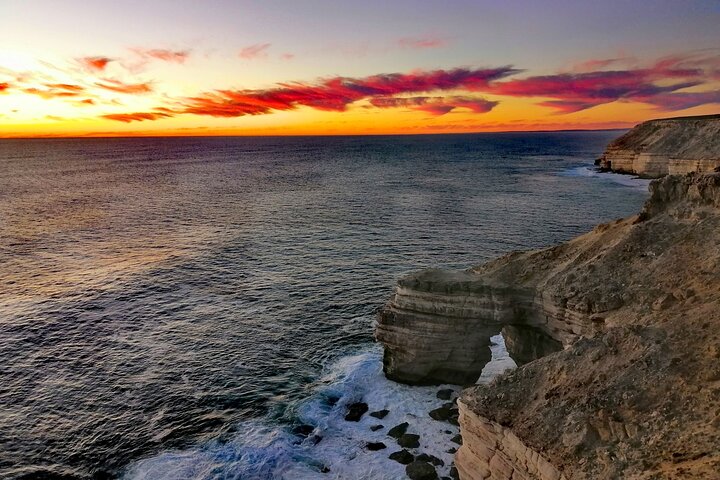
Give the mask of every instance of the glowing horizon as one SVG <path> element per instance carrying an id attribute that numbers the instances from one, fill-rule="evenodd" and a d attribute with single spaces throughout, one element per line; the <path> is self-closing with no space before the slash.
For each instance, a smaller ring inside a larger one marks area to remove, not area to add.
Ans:
<path id="1" fill-rule="evenodd" d="M 453 9 L 431 1 L 401 2 L 382 8 L 380 2 L 370 2 L 364 7 L 317 0 L 311 9 L 280 1 L 277 6 L 215 0 L 200 6 L 193 2 L 129 2 L 121 9 L 109 2 L 94 2 L 92 7 L 69 1 L 60 9 L 45 1 L 7 1 L 0 8 L 0 138 L 24 137 L 396 134 L 626 128 L 651 118 L 719 113 L 720 107 L 720 34 L 714 26 L 720 19 L 720 9 L 714 1 L 692 1 L 693 9 L 664 0 L 644 15 L 642 27 L 628 17 L 614 17 L 616 34 L 605 31 L 603 21 L 617 8 L 633 11 L 632 1 L 616 0 L 601 6 L 553 0 L 554 12 L 520 0 L 515 7 L 459 0 Z M 551 35 L 558 30 L 569 38 L 565 43 Z"/>

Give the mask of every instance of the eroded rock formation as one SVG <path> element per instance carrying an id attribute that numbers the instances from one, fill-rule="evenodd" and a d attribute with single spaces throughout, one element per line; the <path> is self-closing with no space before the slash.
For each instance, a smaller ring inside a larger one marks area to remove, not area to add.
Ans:
<path id="1" fill-rule="evenodd" d="M 720 114 L 711 116 L 683 117 L 653 120 L 642 123 L 611 143 L 604 154 L 596 163 L 603 169 L 620 173 L 636 174 L 648 178 L 656 178 L 666 175 L 686 174 L 691 172 L 708 173 L 720 167 Z"/>
<path id="2" fill-rule="evenodd" d="M 379 315 L 376 336 L 385 346 L 385 367 L 388 377 L 412 383 L 472 382 L 488 358 L 487 337 L 505 327 L 508 349 L 525 365 L 496 379 L 492 384 L 465 389 L 460 402 L 460 421 L 464 442 L 455 459 L 462 479 L 603 479 L 716 478 L 720 468 L 720 173 L 705 175 L 669 176 L 651 183 L 650 196 L 641 214 L 597 227 L 592 232 L 558 246 L 542 250 L 511 254 L 465 272 L 424 271 L 402 279 L 392 300 Z"/>

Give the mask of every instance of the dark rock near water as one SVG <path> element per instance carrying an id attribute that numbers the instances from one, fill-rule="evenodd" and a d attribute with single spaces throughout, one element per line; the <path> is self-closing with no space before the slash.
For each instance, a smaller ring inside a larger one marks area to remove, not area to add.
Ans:
<path id="1" fill-rule="evenodd" d="M 304 425 L 299 425 L 295 427 L 292 429 L 292 433 L 299 436 L 305 437 L 309 436 L 314 430 L 316 428 L 312 425 L 306 424 L 302 424 Z"/>
<path id="2" fill-rule="evenodd" d="M 348 412 L 345 417 L 345 420 L 348 421 L 358 422 L 361 418 L 368 410 L 368 405 L 363 402 L 352 403 L 348 408 Z"/>
<path id="3" fill-rule="evenodd" d="M 399 439 L 398 437 L 397 442 L 401 447 L 408 448 L 416 448 L 420 446 L 419 441 L 419 435 L 413 434 L 403 434 Z"/>
<path id="4" fill-rule="evenodd" d="M 340 397 L 336 396 L 329 396 L 328 398 L 327 396 L 326 402 L 329 406 L 333 406 L 337 404 L 337 403 L 340 399 Z"/>
<path id="5" fill-rule="evenodd" d="M 329 467 L 325 466 L 323 466 L 320 470 L 321 473 L 329 473 L 330 471 Z"/>
<path id="6" fill-rule="evenodd" d="M 406 473 L 408 477 L 412 480 L 438 480 L 438 476 L 436 471 L 434 467 L 430 464 L 426 462 L 420 461 L 415 461 L 406 466 Z"/>
<path id="7" fill-rule="evenodd" d="M 366 448 L 371 451 L 376 451 L 381 450 L 387 448 L 385 444 L 381 442 L 369 442 L 366 444 Z"/>
<path id="8" fill-rule="evenodd" d="M 397 452 L 395 452 L 389 455 L 389 459 L 399 462 L 400 464 L 407 465 L 414 461 L 414 457 L 411 453 L 404 449 Z"/>
<path id="9" fill-rule="evenodd" d="M 444 407 L 440 407 L 429 412 L 429 416 L 435 420 L 440 421 L 447 421 L 451 416 L 451 410 Z"/>
<path id="10" fill-rule="evenodd" d="M 464 443 L 460 434 L 456 434 L 451 440 L 453 442 L 459 445 L 461 445 Z"/>
<path id="11" fill-rule="evenodd" d="M 451 478 L 454 480 L 459 480 L 459 474 L 456 467 L 454 466 L 452 466 L 449 473 Z"/>
<path id="12" fill-rule="evenodd" d="M 451 397 L 454 392 L 452 389 L 443 389 L 438 391 L 436 395 L 438 399 L 445 400 L 450 400 Z"/>
<path id="13" fill-rule="evenodd" d="M 382 425 L 374 425 L 370 427 L 370 430 L 374 432 L 375 431 L 377 431 L 385 427 Z"/>
<path id="14" fill-rule="evenodd" d="M 393 427 L 388 431 L 388 435 L 394 438 L 399 438 L 404 434 L 405 434 L 409 426 L 410 425 L 406 422 L 402 422 L 404 423 L 399 424 L 394 427 Z"/>
<path id="15" fill-rule="evenodd" d="M 451 448 L 446 451 L 446 452 L 451 454 L 455 454 L 457 451 L 458 450 L 454 447 Z"/>
<path id="16" fill-rule="evenodd" d="M 426 453 L 422 453 L 416 457 L 416 460 L 421 461 L 429 462 L 435 466 L 443 466 L 445 465 L 444 461 L 432 455 Z"/>
<path id="17" fill-rule="evenodd" d="M 372 411 L 369 415 L 375 418 L 382 419 L 386 417 L 389 413 L 389 410 L 385 409 L 377 411 L 373 412 Z"/>

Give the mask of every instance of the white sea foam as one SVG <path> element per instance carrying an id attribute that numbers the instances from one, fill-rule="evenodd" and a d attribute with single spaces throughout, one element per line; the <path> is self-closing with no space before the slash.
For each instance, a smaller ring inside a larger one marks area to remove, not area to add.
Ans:
<path id="1" fill-rule="evenodd" d="M 389 459 L 389 454 L 402 449 L 386 432 L 395 425 L 405 422 L 409 424 L 408 433 L 420 434 L 420 448 L 410 450 L 413 454 L 428 453 L 443 460 L 446 466 L 438 467 L 439 476 L 448 475 L 454 456 L 447 450 L 457 446 L 449 440 L 459 432 L 459 427 L 429 418 L 428 412 L 446 403 L 435 396 L 439 389 L 450 388 L 459 393 L 460 387 L 448 385 L 433 387 L 413 387 L 389 381 L 382 372 L 381 349 L 376 345 L 366 350 L 340 359 L 328 367 L 309 398 L 290 407 L 300 422 L 316 426 L 315 431 L 305 439 L 292 434 L 289 426 L 270 423 L 270 419 L 246 421 L 239 425 L 237 437 L 228 443 L 212 442 L 188 450 L 167 452 L 141 461 L 130 467 L 125 475 L 127 479 L 148 480 L 237 478 L 244 479 L 405 479 L 405 466 Z M 484 383 L 514 364 L 506 352 L 502 337 L 493 338 L 493 360 L 485 369 L 478 383 Z M 381 421 L 365 413 L 359 422 L 349 422 L 344 419 L 349 404 L 359 401 L 367 402 L 370 412 L 385 409 L 391 412 Z M 383 442 L 388 448 L 374 452 L 366 449 L 367 442 Z M 381 424 L 383 429 L 373 432 L 370 426 Z M 314 435 L 323 437 L 319 443 L 315 443 Z M 329 472 L 321 473 L 323 467 L 329 468 Z M 332 406 L 331 397 L 339 400 Z"/>
<path id="2" fill-rule="evenodd" d="M 594 166 L 583 165 L 585 166 L 576 167 L 569 169 L 561 173 L 560 176 L 582 177 L 586 177 L 598 179 L 615 183 L 625 186 L 645 191 L 647 191 L 651 180 L 639 178 L 639 177 L 630 175 L 607 172 L 600 172 Z"/>

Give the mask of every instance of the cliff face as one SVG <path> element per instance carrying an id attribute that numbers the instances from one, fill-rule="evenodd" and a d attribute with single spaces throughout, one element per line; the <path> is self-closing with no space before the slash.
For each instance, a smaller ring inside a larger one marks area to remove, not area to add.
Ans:
<path id="1" fill-rule="evenodd" d="M 462 479 L 587 479 L 716 478 L 720 468 L 720 184 L 720 174 L 668 176 L 651 184 L 651 195 L 640 215 L 596 227 L 593 231 L 564 244 L 543 250 L 511 254 L 465 272 L 423 271 L 401 280 L 393 298 L 380 314 L 375 337 L 385 345 L 385 367 L 388 377 L 411 383 L 473 382 L 489 357 L 488 337 L 502 329 L 511 355 L 525 365 L 496 379 L 491 385 L 467 388 L 459 402 L 463 444 L 455 459 Z"/>
<path id="2" fill-rule="evenodd" d="M 596 163 L 603 169 L 620 173 L 636 174 L 648 178 L 656 178 L 666 175 L 684 174 L 692 172 L 712 172 L 720 166 L 720 115 L 687 117 L 653 120 L 642 123 L 611 143 L 604 154 Z"/>

